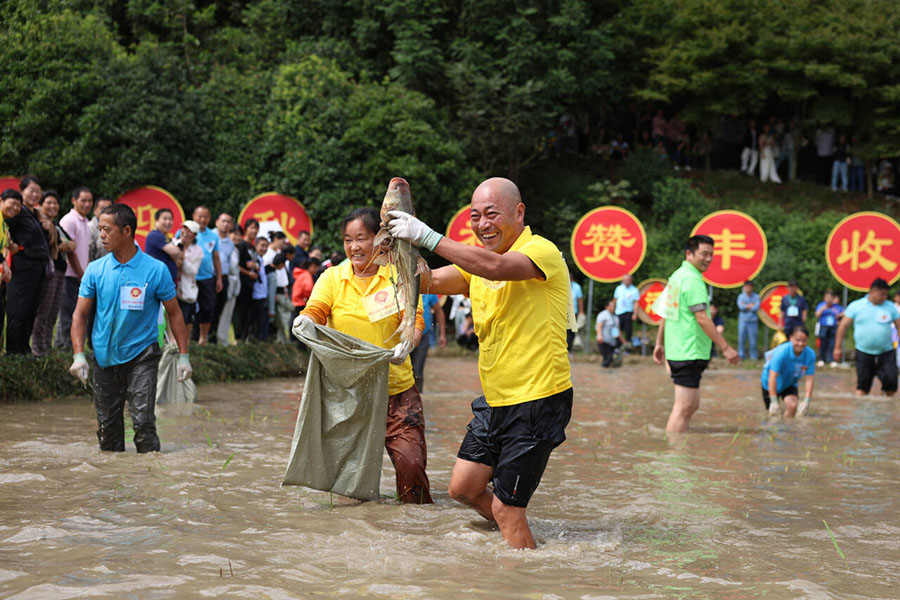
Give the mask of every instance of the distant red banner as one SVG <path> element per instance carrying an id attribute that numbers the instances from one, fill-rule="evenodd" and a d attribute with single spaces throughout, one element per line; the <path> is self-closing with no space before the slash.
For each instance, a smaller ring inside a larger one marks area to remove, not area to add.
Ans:
<path id="1" fill-rule="evenodd" d="M 648 325 L 658 325 L 662 319 L 662 316 L 653 311 L 652 306 L 658 298 L 665 288 L 667 282 L 663 279 L 651 278 L 643 281 L 637 285 L 640 297 L 635 306 L 636 316 L 644 323 Z"/>
<path id="2" fill-rule="evenodd" d="M 642 224 L 631 212 L 616 206 L 605 206 L 591 210 L 582 217 L 574 227 L 571 238 L 570 247 L 573 259 L 583 273 L 594 280 L 602 282 L 612 282 L 620 280 L 624 275 L 634 272 L 640 265 L 646 253 L 647 243 L 646 235 Z"/>
<path id="3" fill-rule="evenodd" d="M 875 278 L 881 278 L 892 284 L 900 278 L 900 225 L 893 219 L 884 214 L 873 212 L 857 212 L 843 219 L 833 228 L 827 240 L 825 252 L 828 268 L 840 283 L 856 291 L 868 291 Z"/>
<path id="4" fill-rule="evenodd" d="M 239 215 L 238 222 L 243 225 L 246 219 L 253 218 L 261 223 L 273 221 L 277 222 L 291 244 L 296 244 L 298 236 L 301 231 L 307 231 L 313 236 L 313 224 L 303 204 L 293 197 L 273 192 L 267 192 L 254 197 L 244 206 Z"/>
<path id="5" fill-rule="evenodd" d="M 471 225 L 471 218 L 470 213 L 471 209 L 471 205 L 466 205 L 454 214 L 447 227 L 445 235 L 450 239 L 465 244 L 480 247 L 484 247 L 478 239 Z"/>
<path id="6" fill-rule="evenodd" d="M 0 192 L 1 192 L 9 188 L 19 190 L 20 179 L 16 177 L 12 176 L 2 176 L 0 179 Z"/>
<path id="7" fill-rule="evenodd" d="M 154 228 L 156 211 L 165 208 L 171 210 L 173 215 L 173 225 L 169 234 L 174 234 L 181 226 L 185 219 L 183 208 L 174 196 L 164 189 L 154 186 L 146 186 L 128 192 L 117 199 L 117 203 L 124 204 L 132 208 L 137 218 L 137 228 L 135 232 L 135 241 L 144 249 L 147 234 Z"/>
<path id="8" fill-rule="evenodd" d="M 781 312 L 781 305 L 782 299 L 790 293 L 787 282 L 783 281 L 778 281 L 769 284 L 762 289 L 760 293 L 760 307 L 758 310 L 758 315 L 761 321 L 768 327 L 775 330 L 782 329 L 783 325 L 783 316 Z M 798 292 L 802 295 L 802 290 Z"/>
<path id="9" fill-rule="evenodd" d="M 739 287 L 746 281 L 751 280 L 760 272 L 767 258 L 767 241 L 764 231 L 754 219 L 742 212 L 730 210 L 722 210 L 710 214 L 703 218 L 694 228 L 690 235 L 709 235 L 715 242 L 715 251 L 713 260 L 703 277 L 706 282 L 716 287 L 727 288 Z"/>

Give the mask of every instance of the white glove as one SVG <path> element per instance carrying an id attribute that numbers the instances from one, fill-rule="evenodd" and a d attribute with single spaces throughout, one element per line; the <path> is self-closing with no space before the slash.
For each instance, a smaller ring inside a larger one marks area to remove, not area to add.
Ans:
<path id="1" fill-rule="evenodd" d="M 805 416 L 808 413 L 810 398 L 807 396 L 799 403 L 796 415 L 799 417 Z"/>
<path id="2" fill-rule="evenodd" d="M 386 214 L 392 219 L 387 223 L 392 237 L 407 241 L 415 246 L 423 247 L 433 251 L 443 237 L 443 236 L 432 229 L 423 222 L 410 214 L 402 211 L 390 211 Z"/>
<path id="3" fill-rule="evenodd" d="M 181 382 L 188 380 L 192 375 L 192 367 L 189 360 L 189 354 L 179 354 L 176 368 L 178 381 Z"/>
<path id="4" fill-rule="evenodd" d="M 89 366 L 84 353 L 82 352 L 74 354 L 74 359 L 72 364 L 69 369 L 70 374 L 80 380 L 83 385 L 87 385 L 88 381 Z"/>
<path id="5" fill-rule="evenodd" d="M 780 403 L 777 396 L 770 398 L 770 403 L 768 411 L 769 415 L 776 416 L 780 414 Z"/>
<path id="6" fill-rule="evenodd" d="M 297 332 L 306 330 L 307 334 L 314 329 L 315 322 L 310 317 L 300 314 L 293 321 L 291 330 L 295 337 L 300 337 Z"/>
<path id="7" fill-rule="evenodd" d="M 397 365 L 402 364 L 406 359 L 409 354 L 410 350 L 408 342 L 402 342 L 393 347 L 393 356 L 389 360 L 390 363 Z"/>

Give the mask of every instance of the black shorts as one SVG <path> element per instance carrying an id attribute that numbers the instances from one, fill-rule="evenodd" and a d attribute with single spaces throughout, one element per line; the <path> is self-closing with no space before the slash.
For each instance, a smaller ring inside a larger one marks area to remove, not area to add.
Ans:
<path id="1" fill-rule="evenodd" d="M 778 399 L 782 400 L 788 396 L 798 396 L 799 392 L 797 386 L 791 386 L 778 393 Z M 763 401 L 765 405 L 766 409 L 768 409 L 771 402 L 771 398 L 769 392 L 766 388 L 761 388 L 762 392 Z"/>
<path id="2" fill-rule="evenodd" d="M 701 375 L 707 366 L 709 361 L 707 360 L 698 359 L 694 360 L 678 361 L 667 360 L 671 373 L 671 377 L 674 383 L 683 387 L 697 389 L 700 385 Z"/>
<path id="3" fill-rule="evenodd" d="M 493 470 L 492 482 L 494 495 L 504 504 L 524 508 L 538 486 L 552 450 L 566 440 L 565 429 L 571 417 L 573 388 L 548 397 L 510 406 L 489 407 L 483 395 L 472 402 L 473 418 L 458 453 L 458 458 L 490 466 Z"/>
<path id="4" fill-rule="evenodd" d="M 881 382 L 883 392 L 896 392 L 898 388 L 898 373 L 895 350 L 893 350 L 877 355 L 869 354 L 856 350 L 857 389 L 868 394 L 871 388 L 873 379 L 876 375 Z"/>
<path id="5" fill-rule="evenodd" d="M 186 325 L 190 325 L 192 323 L 194 316 L 196 312 L 196 302 L 190 303 L 183 301 L 179 299 L 178 304 L 181 310 L 184 322 Z"/>
<path id="6" fill-rule="evenodd" d="M 217 297 L 215 287 L 215 278 L 209 278 L 211 279 L 197 280 L 198 292 L 197 304 L 198 308 L 197 313 L 197 319 L 198 323 L 211 323 L 215 312 Z"/>

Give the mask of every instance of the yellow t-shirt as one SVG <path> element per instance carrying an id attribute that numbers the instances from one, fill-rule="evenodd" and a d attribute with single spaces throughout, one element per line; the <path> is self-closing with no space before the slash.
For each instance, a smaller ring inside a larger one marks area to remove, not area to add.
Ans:
<path id="1" fill-rule="evenodd" d="M 0 257 L 2 257 L 3 253 L 6 249 L 9 242 L 8 231 L 8 227 L 5 222 L 4 216 L 0 212 Z"/>
<path id="2" fill-rule="evenodd" d="M 550 240 L 534 235 L 527 226 L 508 251 L 525 254 L 547 278 L 518 281 L 490 281 L 470 274 L 457 267 L 468 282 L 475 330 L 479 341 L 479 371 L 483 391 L 489 406 L 509 406 L 547 397 L 565 391 L 572 386 L 566 344 L 566 332 L 569 285 L 567 268 L 558 248 Z"/>
<path id="3" fill-rule="evenodd" d="M 381 266 L 375 275 L 369 278 L 361 278 L 354 275 L 351 262 L 347 261 L 337 266 L 327 269 L 317 281 L 307 304 L 308 310 L 315 313 L 324 312 L 330 327 L 383 348 L 391 348 L 399 342 L 399 335 L 393 336 L 400 323 L 402 313 L 396 311 L 390 274 L 390 266 Z M 388 395 L 399 394 L 413 387 L 414 383 L 411 361 L 409 357 L 400 365 L 389 364 Z M 416 314 L 416 328 L 422 330 L 424 326 L 421 297 Z M 369 311 L 377 311 L 379 306 L 384 311 L 394 312 L 374 321 L 370 320 Z M 364 302 L 365 297 L 371 299 Z"/>

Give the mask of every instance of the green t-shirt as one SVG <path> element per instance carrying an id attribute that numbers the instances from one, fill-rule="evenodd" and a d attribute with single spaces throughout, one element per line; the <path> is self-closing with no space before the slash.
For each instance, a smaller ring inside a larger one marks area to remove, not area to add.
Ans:
<path id="1" fill-rule="evenodd" d="M 709 360 L 712 342 L 699 325 L 690 307 L 700 305 L 706 305 L 707 316 L 709 313 L 707 288 L 698 269 L 685 260 L 680 267 L 671 276 L 668 281 L 663 315 L 665 322 L 664 342 L 666 359 L 681 361 L 702 359 Z"/>

